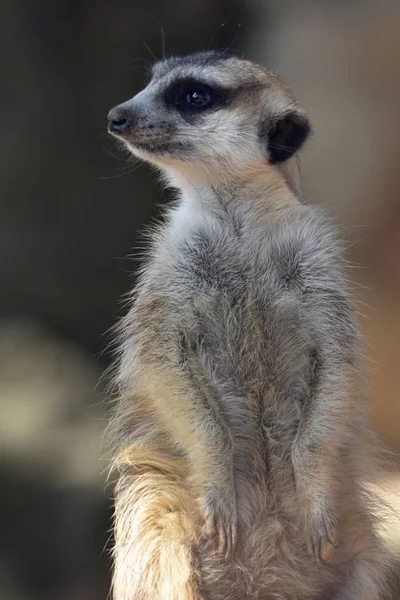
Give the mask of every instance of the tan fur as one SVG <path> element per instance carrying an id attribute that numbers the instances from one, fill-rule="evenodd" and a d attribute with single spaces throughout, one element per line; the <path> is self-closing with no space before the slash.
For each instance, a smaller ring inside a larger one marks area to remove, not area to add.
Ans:
<path id="1" fill-rule="evenodd" d="M 122 138 L 136 155 L 161 167 L 182 196 L 154 237 L 130 310 L 122 325 L 116 383 L 119 393 L 110 427 L 114 445 L 114 466 L 120 471 L 115 503 L 114 600 L 378 600 L 384 597 L 387 553 L 375 531 L 375 502 L 367 487 L 374 474 L 374 445 L 363 420 L 361 347 L 342 270 L 340 247 L 328 224 L 315 209 L 300 203 L 300 179 L 296 155 L 275 165 L 267 119 L 272 123 L 293 111 L 304 118 L 290 93 L 267 70 L 237 59 L 211 61 L 202 55 L 182 62 L 175 58 L 157 65 L 143 103 L 141 94 L 122 107 L 125 115 L 135 113 L 135 124 Z M 229 106 L 199 119 L 181 118 L 174 109 L 161 103 L 164 92 L 177 79 L 188 76 L 245 88 L 244 96 L 233 96 Z M 179 156 L 179 144 L 187 135 L 191 143 L 184 156 Z"/>

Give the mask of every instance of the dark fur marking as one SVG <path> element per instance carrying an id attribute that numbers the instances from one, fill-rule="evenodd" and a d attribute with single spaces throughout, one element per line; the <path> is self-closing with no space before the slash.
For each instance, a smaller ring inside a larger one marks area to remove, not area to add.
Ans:
<path id="1" fill-rule="evenodd" d="M 209 85 L 206 81 L 202 81 L 196 78 L 188 77 L 175 79 L 164 92 L 164 98 L 168 107 L 172 106 L 187 120 L 191 120 L 201 118 L 205 112 L 215 111 L 228 105 L 230 101 L 229 91 L 221 87 L 213 85 Z M 185 101 L 186 96 L 193 90 L 199 90 L 208 94 L 209 102 L 205 108 L 197 108 Z"/>
<path id="2" fill-rule="evenodd" d="M 295 112 L 290 112 L 280 119 L 274 122 L 267 121 L 261 126 L 259 134 L 260 139 L 267 149 L 269 156 L 269 162 L 272 164 L 282 162 L 290 158 L 303 144 L 310 133 L 310 126 L 307 118 Z"/>

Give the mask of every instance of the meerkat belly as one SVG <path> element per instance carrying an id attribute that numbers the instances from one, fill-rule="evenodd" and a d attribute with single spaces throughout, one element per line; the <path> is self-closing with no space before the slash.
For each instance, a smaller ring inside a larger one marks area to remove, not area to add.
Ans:
<path id="1" fill-rule="evenodd" d="M 253 262 L 243 264 L 240 248 L 229 239 L 222 239 L 220 244 L 207 242 L 204 238 L 199 238 L 186 249 L 177 276 L 185 279 L 186 289 L 190 283 L 191 294 L 180 300 L 178 319 L 186 321 L 184 327 L 198 347 L 202 365 L 210 381 L 224 418 L 234 438 L 236 451 L 242 458 L 236 462 L 238 469 L 260 478 L 274 466 L 275 457 L 283 458 L 283 448 L 286 454 L 295 435 L 306 392 L 309 364 L 309 342 L 302 312 L 301 301 L 295 293 L 280 285 L 275 276 L 268 273 L 265 264 L 257 265 Z"/>
<path id="2" fill-rule="evenodd" d="M 241 523 L 251 523 L 254 507 L 263 505 L 269 495 L 268 490 L 278 491 L 282 481 L 291 481 L 291 446 L 296 434 L 302 408 L 306 400 L 309 359 L 297 299 L 273 298 L 273 292 L 263 293 L 243 278 L 243 283 L 232 289 L 199 290 L 192 299 L 194 309 L 190 329 L 197 343 L 202 365 L 210 384 L 216 404 L 233 438 L 235 461 L 235 477 L 238 494 L 238 512 Z"/>

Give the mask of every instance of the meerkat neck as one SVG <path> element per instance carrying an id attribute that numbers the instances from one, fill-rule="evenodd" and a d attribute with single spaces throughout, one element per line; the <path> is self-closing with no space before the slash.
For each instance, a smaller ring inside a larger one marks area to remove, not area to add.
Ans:
<path id="1" fill-rule="evenodd" d="M 246 211 L 255 206 L 269 212 L 291 207 L 300 201 L 296 193 L 298 183 L 294 176 L 289 179 L 288 174 L 294 172 L 289 169 L 285 172 L 279 167 L 271 165 L 251 165 L 246 168 L 236 172 L 226 173 L 222 176 L 210 176 L 210 174 L 188 169 L 172 172 L 168 171 L 172 185 L 180 190 L 182 201 L 188 208 L 217 213 L 228 208 L 242 207 Z"/>

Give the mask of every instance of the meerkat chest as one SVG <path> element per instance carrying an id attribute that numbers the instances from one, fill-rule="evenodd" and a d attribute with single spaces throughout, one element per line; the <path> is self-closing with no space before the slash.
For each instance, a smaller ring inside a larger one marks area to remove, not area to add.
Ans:
<path id="1" fill-rule="evenodd" d="M 235 359 L 231 365 L 235 370 L 242 351 L 255 358 L 247 365 L 256 364 L 260 355 L 266 356 L 270 344 L 284 352 L 289 345 L 291 354 L 304 351 L 304 320 L 302 308 L 304 281 L 306 277 L 300 249 L 296 245 L 290 235 L 286 237 L 277 228 L 263 231 L 256 227 L 252 227 L 237 215 L 232 218 L 219 219 L 204 215 L 181 214 L 169 232 L 167 243 L 160 245 L 159 254 L 163 263 L 158 266 L 158 289 L 162 288 L 167 296 L 173 298 L 175 327 L 199 335 L 217 355 L 220 347 L 236 348 Z"/>
<path id="2" fill-rule="evenodd" d="M 247 223 L 238 219 L 217 219 L 200 215 L 189 223 L 181 213 L 181 221 L 175 221 L 160 242 L 152 269 L 152 288 L 161 294 L 168 306 L 168 318 L 164 327 L 171 327 L 206 352 L 221 381 L 234 383 L 246 396 L 263 397 L 274 412 L 284 410 L 287 403 L 293 412 L 293 424 L 297 417 L 297 407 L 303 396 L 305 382 L 310 379 L 310 357 L 315 343 L 314 338 L 320 320 L 318 303 L 308 300 L 308 288 L 312 285 L 314 290 L 318 280 L 321 260 L 315 250 L 315 242 L 307 229 L 294 222 L 277 224 L 272 228 L 249 227 Z M 329 270 L 324 259 L 324 268 Z"/>
<path id="3" fill-rule="evenodd" d="M 210 292 L 214 297 L 216 293 L 240 295 L 256 295 L 260 297 L 276 298 L 299 295 L 306 282 L 308 266 L 304 258 L 304 248 L 295 237 L 296 225 L 293 226 L 293 232 L 279 226 L 262 228 L 256 219 L 251 220 L 248 215 L 237 211 L 226 214 L 214 214 L 199 207 L 195 210 L 184 205 L 175 213 L 169 235 L 168 252 L 164 253 L 167 265 L 173 272 L 172 279 L 187 287 L 188 292 Z"/>

